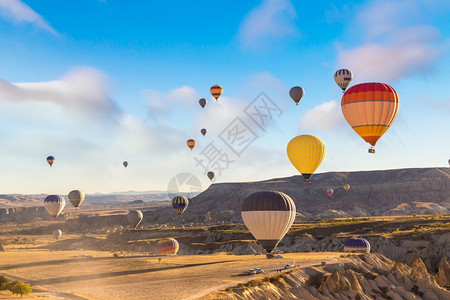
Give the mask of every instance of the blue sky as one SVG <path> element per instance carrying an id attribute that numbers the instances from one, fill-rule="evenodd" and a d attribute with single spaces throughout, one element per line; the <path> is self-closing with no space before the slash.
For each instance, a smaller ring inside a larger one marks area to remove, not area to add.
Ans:
<path id="1" fill-rule="evenodd" d="M 234 162 L 217 174 L 216 182 L 253 181 L 299 174 L 289 161 L 285 152 L 288 141 L 299 134 L 315 134 L 327 144 L 327 156 L 317 172 L 447 166 L 449 156 L 450 98 L 448 91 L 450 68 L 449 46 L 450 26 L 448 1 L 410 0 L 386 1 L 348 1 L 337 4 L 333 1 L 304 2 L 281 0 L 249 1 L 126 1 L 35 1 L 1 0 L 0 8 L 0 137 L 2 141 L 0 167 L 1 193 L 67 193 L 72 189 L 82 189 L 88 193 L 136 190 L 165 190 L 170 179 L 178 173 L 189 172 L 200 178 L 205 189 L 210 183 L 196 162 L 211 142 Z M 367 154 L 368 145 L 346 124 L 340 109 L 341 90 L 334 82 L 333 75 L 338 68 L 350 68 L 354 74 L 353 84 L 378 80 L 392 85 L 400 96 L 400 111 L 396 121 L 378 143 L 376 156 Z M 258 136 L 237 156 L 220 137 L 237 116 Z M 282 111 L 263 128 L 258 127 L 243 111 L 263 91 Z M 295 85 L 303 86 L 306 94 L 298 107 L 288 97 L 289 88 Z M 225 91 L 217 103 L 208 92 L 212 84 L 221 84 Z M 54 166 L 50 169 L 44 160 L 48 154 L 57 157 Z M 188 138 L 197 139 L 197 145 L 192 152 L 185 146 Z M 203 111 L 198 104 L 198 98 L 208 98 L 209 103 Z M 209 131 L 204 138 L 200 133 L 201 127 Z M 130 161 L 127 170 L 121 165 L 124 160 Z"/>

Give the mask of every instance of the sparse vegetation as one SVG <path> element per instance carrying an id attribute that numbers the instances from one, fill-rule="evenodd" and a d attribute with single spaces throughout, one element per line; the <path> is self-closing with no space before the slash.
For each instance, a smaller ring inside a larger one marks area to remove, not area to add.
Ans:
<path id="1" fill-rule="evenodd" d="M 22 298 L 23 295 L 30 294 L 32 291 L 30 284 L 25 283 L 17 281 L 13 281 L 6 284 L 6 289 L 10 291 L 14 294 L 20 294 Z"/>
<path id="2" fill-rule="evenodd" d="M 31 293 L 32 291 L 30 284 L 25 283 L 17 281 L 9 281 L 6 277 L 2 276 L 0 276 L 0 290 L 8 290 L 14 294 L 19 294 L 22 296 Z"/>

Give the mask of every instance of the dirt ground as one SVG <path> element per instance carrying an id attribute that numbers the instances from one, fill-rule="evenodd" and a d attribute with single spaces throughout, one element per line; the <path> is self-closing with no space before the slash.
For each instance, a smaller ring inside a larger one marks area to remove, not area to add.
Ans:
<path id="1" fill-rule="evenodd" d="M 30 283 L 35 290 L 28 298 L 45 299 L 194 299 L 205 295 L 216 290 L 243 282 L 272 273 L 290 263 L 294 263 L 301 267 L 317 265 L 324 261 L 329 263 L 336 262 L 341 253 L 300 253 L 284 254 L 284 259 L 268 259 L 261 255 L 243 255 L 239 256 L 226 254 L 175 256 L 147 256 L 137 253 L 124 253 L 124 256 L 114 257 L 113 253 L 101 251 L 51 251 L 30 247 L 13 245 L 5 247 L 7 251 L 0 253 L 0 274 L 5 276 L 12 280 L 18 280 Z M 247 270 L 260 266 L 266 273 L 262 275 L 248 275 Z M 11 293 L 7 291 L 0 293 L 0 299 L 14 299 Z"/>

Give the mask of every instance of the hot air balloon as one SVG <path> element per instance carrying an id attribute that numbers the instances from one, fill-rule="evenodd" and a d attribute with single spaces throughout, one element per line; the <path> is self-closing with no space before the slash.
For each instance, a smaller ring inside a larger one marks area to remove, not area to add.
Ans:
<path id="1" fill-rule="evenodd" d="M 345 191 L 348 191 L 350 189 L 350 185 L 349 184 L 345 184 L 343 187 Z"/>
<path id="2" fill-rule="evenodd" d="M 191 150 L 195 147 L 196 141 L 192 139 L 188 139 L 190 140 L 187 140 L 187 144 L 188 146 Z"/>
<path id="3" fill-rule="evenodd" d="M 68 198 L 71 203 L 75 208 L 78 207 L 84 201 L 85 197 L 84 192 L 83 192 L 80 190 L 73 190 L 68 194 Z"/>
<path id="4" fill-rule="evenodd" d="M 141 222 L 143 218 L 143 214 L 141 211 L 137 210 L 133 210 L 128 212 L 127 218 L 131 226 L 136 229 L 137 227 Z"/>
<path id="5" fill-rule="evenodd" d="M 126 161 L 124 161 L 123 164 L 125 168 L 128 166 L 128 162 Z"/>
<path id="6" fill-rule="evenodd" d="M 58 229 L 59 230 L 54 230 L 52 234 L 53 235 L 55 239 L 59 239 L 62 235 L 62 231 Z"/>
<path id="7" fill-rule="evenodd" d="M 179 244 L 176 239 L 171 238 L 167 238 L 167 239 L 160 240 L 157 245 L 157 251 L 159 255 L 174 255 L 178 252 L 179 248 Z"/>
<path id="8" fill-rule="evenodd" d="M 327 189 L 326 192 L 328 196 L 332 196 L 334 192 L 333 189 Z"/>
<path id="9" fill-rule="evenodd" d="M 48 156 L 47 159 L 48 164 L 51 166 L 52 166 L 55 160 L 56 159 L 52 156 Z"/>
<path id="10" fill-rule="evenodd" d="M 219 85 L 213 85 L 210 89 L 210 91 L 212 95 L 216 100 L 217 101 L 219 97 L 220 97 L 223 92 L 223 88 Z"/>
<path id="11" fill-rule="evenodd" d="M 180 217 L 189 205 L 189 199 L 184 196 L 177 196 L 172 199 L 172 205 L 173 207 L 177 212 Z"/>
<path id="12" fill-rule="evenodd" d="M 290 96 L 296 104 L 297 106 L 298 104 L 304 95 L 304 93 L 305 93 L 303 88 L 298 86 L 295 86 L 291 88 L 289 92 Z"/>
<path id="13" fill-rule="evenodd" d="M 344 91 L 345 91 L 348 86 L 351 82 L 353 78 L 353 75 L 351 71 L 347 69 L 341 69 L 335 72 L 334 78 L 337 85 Z"/>
<path id="14" fill-rule="evenodd" d="M 370 244 L 366 239 L 358 238 L 352 238 L 347 240 L 346 240 L 344 244 L 344 251 L 347 252 L 356 252 L 369 253 L 370 251 Z"/>
<path id="15" fill-rule="evenodd" d="M 211 171 L 210 171 L 207 173 L 207 177 L 212 181 L 214 178 L 215 177 L 215 173 Z"/>
<path id="16" fill-rule="evenodd" d="M 208 131 L 204 128 L 200 130 L 202 131 L 201 132 L 203 136 L 205 136 L 207 132 Z"/>
<path id="17" fill-rule="evenodd" d="M 377 142 L 388 129 L 396 118 L 399 108 L 399 97 L 395 90 L 389 85 L 381 83 L 363 83 L 351 87 L 343 96 L 341 102 L 341 107 L 344 117 L 352 128 L 367 142 L 374 147 Z M 375 153 L 375 149 L 369 148 L 369 153 Z"/>
<path id="18" fill-rule="evenodd" d="M 60 213 L 61 213 L 65 206 L 65 198 L 59 195 L 48 195 L 44 200 L 44 206 L 48 213 L 49 213 L 55 220 Z"/>
<path id="19" fill-rule="evenodd" d="M 288 143 L 287 150 L 287 154 L 291 162 L 297 170 L 301 173 L 304 178 L 306 183 L 310 183 L 309 178 L 315 171 L 319 166 L 323 160 L 326 152 L 326 146 L 323 141 L 319 138 L 315 136 L 309 135 L 301 135 L 294 138 Z"/>
<path id="20" fill-rule="evenodd" d="M 296 206 L 292 199 L 287 195 L 281 192 L 273 191 L 262 191 L 251 194 L 244 200 L 241 212 L 244 223 L 254 237 L 265 250 L 269 253 L 275 248 L 291 227 L 294 221 L 296 213 Z"/>
<path id="21" fill-rule="evenodd" d="M 203 108 L 206 106 L 207 102 L 208 101 L 204 98 L 201 98 L 199 101 L 200 106 Z"/>

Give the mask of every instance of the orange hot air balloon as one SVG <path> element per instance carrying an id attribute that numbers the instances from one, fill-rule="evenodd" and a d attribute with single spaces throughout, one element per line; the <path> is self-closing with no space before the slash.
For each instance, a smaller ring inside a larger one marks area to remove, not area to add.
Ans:
<path id="1" fill-rule="evenodd" d="M 196 143 L 194 139 L 189 139 L 188 141 L 187 139 L 187 144 L 190 149 L 192 150 L 195 146 Z"/>
<path id="2" fill-rule="evenodd" d="M 352 128 L 367 142 L 374 147 L 381 137 L 389 128 L 397 116 L 399 108 L 399 97 L 396 91 L 389 85 L 382 83 L 363 83 L 354 86 L 347 90 L 343 96 L 341 102 L 341 107 L 344 117 Z M 371 147 L 368 153 L 375 153 L 375 149 Z"/>
<path id="3" fill-rule="evenodd" d="M 216 100 L 217 101 L 219 97 L 220 97 L 223 92 L 223 88 L 219 85 L 213 85 L 210 89 L 210 91 L 212 95 Z"/>

